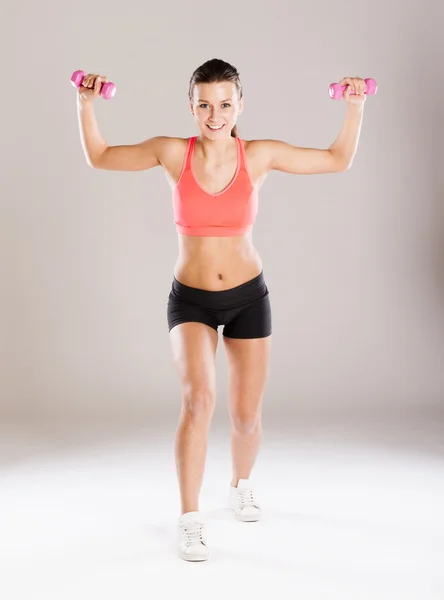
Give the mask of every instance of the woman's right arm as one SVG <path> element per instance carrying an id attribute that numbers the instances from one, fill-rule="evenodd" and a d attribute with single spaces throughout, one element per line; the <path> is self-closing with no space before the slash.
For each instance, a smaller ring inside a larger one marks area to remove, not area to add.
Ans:
<path id="1" fill-rule="evenodd" d="M 87 162 L 92 167 L 96 169 L 127 171 L 137 171 L 149 169 L 161 164 L 169 138 L 162 136 L 150 138 L 138 144 L 130 145 L 109 146 L 103 138 L 99 130 L 92 101 L 83 99 L 79 93 L 77 99 L 78 116 L 81 142 Z"/>

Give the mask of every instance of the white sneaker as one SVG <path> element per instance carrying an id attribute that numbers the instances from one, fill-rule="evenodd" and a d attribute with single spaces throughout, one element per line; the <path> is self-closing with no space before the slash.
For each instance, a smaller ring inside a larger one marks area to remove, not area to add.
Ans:
<path id="1" fill-rule="evenodd" d="M 206 543 L 204 532 L 205 523 L 199 511 L 191 511 L 183 514 L 179 520 L 179 554 L 182 559 L 190 561 L 203 561 L 208 559 L 209 553 Z"/>
<path id="2" fill-rule="evenodd" d="M 230 486 L 230 507 L 232 508 L 237 519 L 241 521 L 258 521 L 261 516 L 261 509 L 254 497 L 252 487 L 248 479 L 239 479 L 237 487 Z"/>

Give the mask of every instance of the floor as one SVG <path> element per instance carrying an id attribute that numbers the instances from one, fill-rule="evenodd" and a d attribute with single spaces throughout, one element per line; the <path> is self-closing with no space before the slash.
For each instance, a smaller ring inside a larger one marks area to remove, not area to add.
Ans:
<path id="1" fill-rule="evenodd" d="M 4 425 L 0 427 L 0 597 L 6 600 L 98 600 L 163 598 L 198 599 L 279 595 L 283 598 L 339 600 L 444 600 L 444 421 L 434 418 L 323 419 L 265 420 L 263 445 L 251 478 L 265 514 L 259 523 L 238 523 L 227 508 L 230 477 L 229 430 L 225 424 L 212 425 L 200 508 L 208 519 L 209 562 L 187 563 L 176 556 L 176 529 L 179 507 L 173 449 L 175 418 L 158 424 L 127 427 L 47 425 L 43 426 Z"/>

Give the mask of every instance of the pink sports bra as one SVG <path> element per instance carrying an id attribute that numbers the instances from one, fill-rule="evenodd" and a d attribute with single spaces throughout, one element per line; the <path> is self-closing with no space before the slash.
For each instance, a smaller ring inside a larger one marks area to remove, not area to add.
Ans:
<path id="1" fill-rule="evenodd" d="M 191 137 L 188 142 L 181 173 L 173 194 L 173 211 L 177 232 L 181 234 L 193 236 L 239 236 L 251 231 L 258 211 L 258 193 L 252 182 L 246 167 L 244 144 L 240 138 L 235 138 L 237 142 L 237 168 L 233 179 L 225 189 L 216 194 L 211 194 L 202 189 L 194 175 L 193 162 L 196 137 Z"/>

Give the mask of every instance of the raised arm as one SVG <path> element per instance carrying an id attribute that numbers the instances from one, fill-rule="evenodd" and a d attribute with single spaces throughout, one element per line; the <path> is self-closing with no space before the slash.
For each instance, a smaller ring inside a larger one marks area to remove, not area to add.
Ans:
<path id="1" fill-rule="evenodd" d="M 338 154 L 333 152 L 329 149 L 322 149 L 298 147 L 282 141 L 276 140 L 263 140 L 263 144 L 269 159 L 268 170 L 275 170 L 291 174 L 313 174 L 332 173 L 345 171 L 347 167 L 346 161 Z"/>
<path id="2" fill-rule="evenodd" d="M 98 169 L 126 171 L 136 171 L 145 170 L 160 165 L 170 138 L 160 136 L 151 138 L 132 145 L 108 145 L 100 133 L 97 122 L 92 101 L 84 101 L 78 96 L 78 116 L 81 142 L 87 162 L 92 167 Z"/>
<path id="3" fill-rule="evenodd" d="M 77 110 L 81 142 L 87 162 L 91 167 L 98 169 L 128 171 L 137 171 L 149 169 L 163 163 L 163 159 L 167 154 L 171 138 L 161 136 L 151 138 L 133 145 L 121 145 L 109 146 L 101 134 L 97 122 L 93 105 L 93 101 L 99 97 L 101 82 L 106 81 L 106 77 L 101 77 L 94 74 L 89 74 L 85 78 L 83 83 L 80 87 L 77 96 Z"/>
<path id="4" fill-rule="evenodd" d="M 282 141 L 274 140 L 259 140 L 261 153 L 266 161 L 269 170 L 276 170 L 292 174 L 314 174 L 331 173 L 345 171 L 351 167 L 357 148 L 362 122 L 365 98 L 364 94 L 365 82 L 359 78 L 345 78 L 340 82 L 349 86 L 344 94 L 344 100 L 348 103 L 347 110 L 343 126 L 336 140 L 326 149 L 305 148 L 294 146 Z M 355 91 L 355 95 L 350 95 L 350 90 Z"/>

